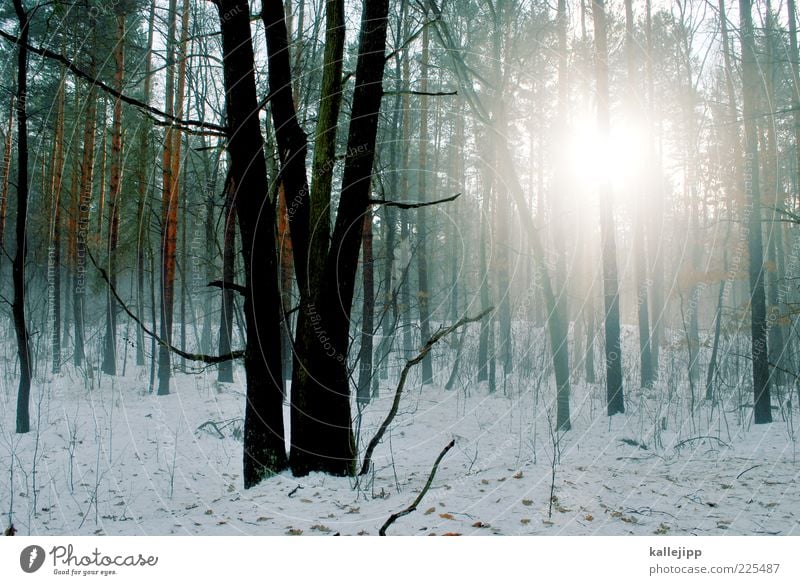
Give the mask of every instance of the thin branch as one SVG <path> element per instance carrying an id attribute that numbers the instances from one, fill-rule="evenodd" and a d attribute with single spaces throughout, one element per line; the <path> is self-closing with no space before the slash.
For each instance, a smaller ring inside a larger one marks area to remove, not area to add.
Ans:
<path id="1" fill-rule="evenodd" d="M 92 263 L 100 273 L 102 278 L 107 284 L 111 293 L 129 317 L 135 321 L 147 335 L 151 337 L 160 345 L 165 347 L 179 356 L 192 361 L 197 361 L 209 364 L 215 364 L 243 358 L 245 354 L 244 350 L 239 350 L 226 354 L 218 356 L 214 355 L 198 354 L 187 352 L 173 346 L 148 329 L 145 325 L 128 307 L 111 283 L 105 270 L 98 265 L 91 252 L 87 249 L 88 254 Z"/>
<path id="2" fill-rule="evenodd" d="M 466 324 L 478 321 L 495 309 L 491 307 L 474 317 L 465 317 L 446 329 L 441 329 L 432 336 L 420 351 L 417 356 L 407 361 L 401 373 L 391 409 L 375 435 L 369 443 L 365 453 L 363 463 L 359 475 L 366 475 L 369 470 L 373 453 L 386 431 L 398 412 L 400 401 L 409 371 L 415 365 L 419 363 L 424 359 L 439 340 L 455 331 Z"/>
<path id="3" fill-rule="evenodd" d="M 698 436 L 686 439 L 679 442 L 671 448 L 676 449 L 681 446 L 691 441 L 707 439 L 718 441 L 722 445 L 726 447 L 730 447 L 730 445 L 724 441 L 717 437 L 713 436 L 701 435 L 703 436 Z"/>
<path id="4" fill-rule="evenodd" d="M 411 95 L 422 96 L 429 96 L 433 97 L 446 96 L 454 96 L 459 94 L 456 90 L 450 91 L 443 91 L 433 92 L 413 90 L 392 90 L 390 91 L 384 91 L 383 94 L 385 96 L 390 96 L 407 94 Z"/>
<path id="5" fill-rule="evenodd" d="M 87 81 L 124 102 L 158 117 L 163 118 L 178 126 L 199 127 L 215 131 L 214 134 L 227 136 L 227 127 L 196 120 L 182 120 L 141 101 L 121 93 L 78 67 L 67 57 L 44 48 L 40 48 L 26 43 L 26 48 L 32 52 L 44 57 L 54 60 L 62 64 L 73 74 Z M 0 29 L 0 37 L 19 46 L 21 39 Z"/>
<path id="6" fill-rule="evenodd" d="M 399 202 L 380 199 L 370 199 L 368 203 L 376 205 L 383 205 L 387 207 L 396 207 L 402 209 L 417 209 L 423 207 L 431 206 L 456 200 L 462 193 L 458 193 L 450 197 L 428 202 Z"/>
<path id="7" fill-rule="evenodd" d="M 209 287 L 213 287 L 223 289 L 230 289 L 238 293 L 245 298 L 247 295 L 247 291 L 245 287 L 241 285 L 220 280 L 210 281 L 206 286 Z"/>
<path id="8" fill-rule="evenodd" d="M 398 519 L 415 511 L 423 498 L 429 490 L 439 465 L 441 461 L 446 454 L 455 444 L 455 440 L 451 440 L 440 453 L 435 461 L 430 473 L 427 481 L 420 493 L 411 505 L 400 512 L 394 513 L 390 516 L 382 526 L 379 531 L 379 536 L 386 536 L 386 529 Z"/>
<path id="9" fill-rule="evenodd" d="M 438 15 L 422 24 L 419 29 L 412 34 L 398 47 L 386 55 L 385 60 L 387 62 L 392 59 L 398 54 L 405 49 L 418 38 L 427 27 L 434 24 L 441 19 L 441 14 Z"/>
<path id="10" fill-rule="evenodd" d="M 746 469 L 737 475 L 736 478 L 737 480 L 741 478 L 744 474 L 752 470 L 761 466 L 760 464 L 756 464 Z"/>

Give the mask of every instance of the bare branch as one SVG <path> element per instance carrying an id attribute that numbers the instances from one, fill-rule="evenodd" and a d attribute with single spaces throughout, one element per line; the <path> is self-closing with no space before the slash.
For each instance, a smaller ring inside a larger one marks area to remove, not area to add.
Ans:
<path id="1" fill-rule="evenodd" d="M 387 207 L 396 207 L 400 209 L 416 209 L 453 201 L 457 199 L 462 193 L 458 193 L 450 197 L 428 202 L 400 202 L 377 199 L 370 199 L 368 203 L 376 205 L 383 205 Z"/>
<path id="2" fill-rule="evenodd" d="M 466 324 L 478 321 L 495 309 L 491 307 L 473 317 L 465 317 L 446 329 L 441 329 L 433 335 L 415 357 L 407 361 L 401 373 L 391 409 L 375 435 L 369 443 L 365 453 L 363 463 L 359 475 L 366 475 L 370 469 L 372 454 L 399 410 L 399 404 L 409 371 L 415 365 L 423 360 L 439 340 L 455 331 Z"/>
<path id="3" fill-rule="evenodd" d="M 245 287 L 241 285 L 220 280 L 210 281 L 206 286 L 209 287 L 213 287 L 223 289 L 230 289 L 238 293 L 244 297 L 248 296 L 247 295 L 247 291 Z"/>
<path id="4" fill-rule="evenodd" d="M 211 134 L 226 136 L 227 128 L 223 126 L 196 120 L 182 120 L 145 103 L 122 93 L 113 88 L 81 69 L 65 56 L 52 51 L 25 43 L 26 48 L 32 52 L 44 57 L 54 60 L 62 64 L 74 75 L 85 80 L 124 102 L 150 114 L 162 118 L 179 127 L 199 127 L 215 131 Z M 19 38 L 0 29 L 0 37 L 18 46 L 21 42 Z"/>
<path id="5" fill-rule="evenodd" d="M 393 90 L 389 91 L 386 91 L 382 94 L 385 96 L 389 96 L 407 94 L 421 96 L 429 96 L 433 97 L 446 96 L 453 96 L 458 95 L 458 92 L 454 90 L 452 91 L 443 91 L 433 92 L 413 90 Z"/>
<path id="6" fill-rule="evenodd" d="M 239 350 L 223 355 L 218 356 L 214 355 L 198 354 L 187 352 L 173 346 L 148 329 L 144 324 L 128 307 L 111 283 L 105 270 L 99 266 L 90 251 L 87 249 L 88 254 L 92 263 L 100 273 L 102 278 L 107 284 L 111 293 L 129 317 L 135 321 L 147 335 L 151 337 L 160 345 L 165 347 L 177 355 L 189 360 L 202 362 L 208 364 L 215 364 L 233 360 L 243 358 L 245 354 L 244 350 Z"/>

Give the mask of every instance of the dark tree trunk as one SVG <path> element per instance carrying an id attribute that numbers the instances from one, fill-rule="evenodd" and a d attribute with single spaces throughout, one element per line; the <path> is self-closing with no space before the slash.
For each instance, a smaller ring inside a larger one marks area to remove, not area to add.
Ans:
<path id="1" fill-rule="evenodd" d="M 12 306 L 12 311 L 17 343 L 20 368 L 16 418 L 16 433 L 27 433 L 30 429 L 29 408 L 32 366 L 30 353 L 29 334 L 26 327 L 25 306 L 25 260 L 27 252 L 27 218 L 29 186 L 28 181 L 27 93 L 27 65 L 29 29 L 28 15 L 22 5 L 22 0 L 14 0 L 14 7 L 19 22 L 20 34 L 20 42 L 18 46 L 17 94 L 18 162 L 16 236 L 16 250 L 12 265 L 14 296 Z"/>
<path id="2" fill-rule="evenodd" d="M 302 367 L 294 367 L 292 387 L 292 439 L 291 460 L 293 473 L 301 475 L 317 470 L 339 475 L 354 474 L 355 451 L 351 420 L 349 377 L 347 365 L 350 317 L 364 222 L 363 217 L 368 208 L 382 89 L 388 8 L 388 0 L 377 0 L 364 4 L 354 91 L 341 196 L 330 249 L 319 289 L 313 300 L 303 301 L 298 319 L 296 349 Z M 330 294 L 330 290 L 338 290 L 338 295 Z"/>
<path id="3" fill-rule="evenodd" d="M 275 236 L 276 223 L 274 202 L 270 201 L 263 139 L 258 118 L 252 114 L 258 110 L 254 70 L 254 60 L 248 0 L 221 0 L 218 4 L 222 37 L 231 185 L 240 229 L 245 279 L 244 313 L 247 330 L 244 365 L 246 370 L 247 398 L 245 411 L 243 472 L 245 488 L 252 487 L 268 476 L 286 468 L 287 464 L 284 441 L 282 372 L 281 367 L 281 324 L 282 320 Z"/>

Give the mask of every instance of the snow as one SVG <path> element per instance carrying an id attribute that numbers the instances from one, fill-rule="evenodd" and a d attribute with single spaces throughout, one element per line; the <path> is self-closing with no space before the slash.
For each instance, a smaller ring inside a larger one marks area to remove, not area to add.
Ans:
<path id="1" fill-rule="evenodd" d="M 416 511 L 395 521 L 388 534 L 674 535 L 800 534 L 800 478 L 792 407 L 777 412 L 773 425 L 751 425 L 751 409 L 737 410 L 735 399 L 722 408 L 700 402 L 691 417 L 686 395 L 670 397 L 665 388 L 628 392 L 625 415 L 605 416 L 603 386 L 575 385 L 572 397 L 573 429 L 556 437 L 550 434 L 554 388 L 545 378 L 518 384 L 511 379 L 493 395 L 482 385 L 462 383 L 460 390 L 448 391 L 409 380 L 399 414 L 375 454 L 375 472 L 359 480 L 315 474 L 295 478 L 287 470 L 252 489 L 242 490 L 240 420 L 245 406 L 241 370 L 235 384 L 216 384 L 214 371 L 175 375 L 173 395 L 159 397 L 146 393 L 148 371 L 129 367 L 127 376 L 88 381 L 73 371 L 35 381 L 31 401 L 32 432 L 22 436 L 14 433 L 16 381 L 7 376 L 0 391 L 0 501 L 4 524 L 10 507 L 20 535 L 193 535 L 376 534 L 389 515 L 410 505 L 424 485 L 436 456 L 453 437 L 456 443 L 443 460 L 431 488 Z M 381 380 L 381 397 L 366 410 L 359 444 L 362 450 L 389 408 L 394 384 Z M 553 482 L 554 440 L 558 445 Z M 214 420 L 223 437 L 210 425 L 200 426 Z"/>

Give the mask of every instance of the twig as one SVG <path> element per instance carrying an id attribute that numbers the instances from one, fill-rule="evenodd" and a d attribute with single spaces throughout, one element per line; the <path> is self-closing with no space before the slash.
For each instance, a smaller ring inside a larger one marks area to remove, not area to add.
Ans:
<path id="1" fill-rule="evenodd" d="M 203 430 L 207 427 L 213 428 L 219 436 L 219 438 L 224 439 L 225 435 L 221 431 L 215 421 L 207 421 L 197 427 L 197 431 Z"/>
<path id="2" fill-rule="evenodd" d="M 741 478 L 744 474 L 751 470 L 761 466 L 761 464 L 758 464 L 746 469 L 737 475 L 736 478 L 737 480 Z"/>
<path id="3" fill-rule="evenodd" d="M 465 317 L 446 329 L 440 330 L 431 337 L 417 356 L 407 361 L 402 371 L 390 411 L 366 449 L 362 466 L 359 475 L 366 475 L 369 470 L 373 453 L 389 426 L 397 414 L 402 393 L 410 369 L 415 365 L 421 362 L 439 340 L 466 324 L 480 320 L 494 309 L 490 307 L 478 315 L 470 318 Z"/>
<path id="4" fill-rule="evenodd" d="M 727 446 L 725 447 L 730 447 L 730 445 L 717 437 L 713 436 L 698 436 L 683 440 L 673 446 L 673 450 L 681 446 L 686 443 L 696 440 L 706 439 L 710 439 L 718 441 L 722 445 Z"/>
<path id="5" fill-rule="evenodd" d="M 455 444 L 455 440 L 451 440 L 440 453 L 435 461 L 425 485 L 417 497 L 411 505 L 400 512 L 394 513 L 390 516 L 382 526 L 379 531 L 379 536 L 386 536 L 386 529 L 398 519 L 415 511 L 423 498 L 429 490 L 431 486 L 440 462 L 446 454 Z"/>
<path id="6" fill-rule="evenodd" d="M 210 282 L 205 286 L 219 288 L 223 290 L 227 288 L 232 290 L 238 293 L 245 298 L 247 296 L 247 292 L 245 287 L 241 285 L 220 280 L 215 280 Z"/>
<path id="7" fill-rule="evenodd" d="M 411 209 L 416 209 L 453 201 L 459 197 L 462 193 L 458 193 L 450 197 L 428 202 L 401 202 L 378 199 L 370 199 L 368 203 L 376 205 L 383 205 L 387 207 L 395 207 L 406 210 Z"/>
<path id="8" fill-rule="evenodd" d="M 88 254 L 92 263 L 100 273 L 103 280 L 107 283 L 112 294 L 122 308 L 128 315 L 132 319 L 139 325 L 144 332 L 155 340 L 160 345 L 165 347 L 174 353 L 186 359 L 193 361 L 198 361 L 210 364 L 220 363 L 244 357 L 245 353 L 242 349 L 226 354 L 218 356 L 214 355 L 198 354 L 187 352 L 173 346 L 148 329 L 144 324 L 127 306 L 114 287 L 111 283 L 105 270 L 98 265 L 91 252 L 87 249 Z"/>

